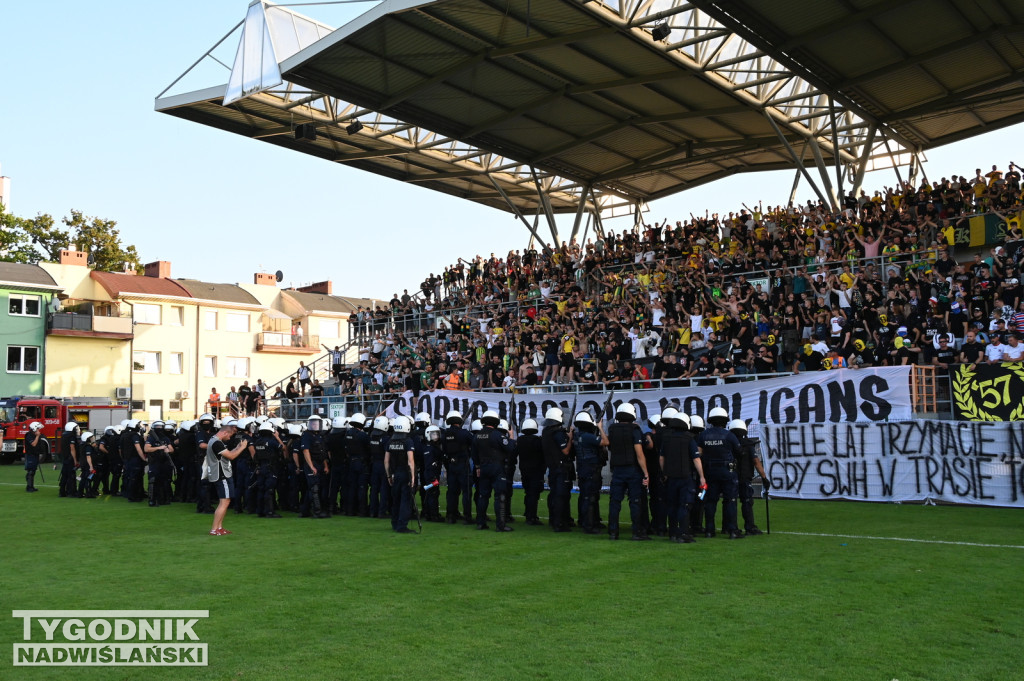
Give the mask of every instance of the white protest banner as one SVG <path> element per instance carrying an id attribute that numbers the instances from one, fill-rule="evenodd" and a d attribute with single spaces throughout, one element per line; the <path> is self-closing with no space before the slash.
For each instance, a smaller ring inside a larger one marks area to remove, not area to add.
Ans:
<path id="1" fill-rule="evenodd" d="M 1024 507 L 1024 422 L 984 422 L 914 420 L 888 423 L 817 423 L 762 426 L 761 433 L 763 463 L 775 497 L 807 499 L 844 499 L 884 502 L 929 500 L 982 505 Z"/>
<path id="2" fill-rule="evenodd" d="M 603 392 L 579 393 L 512 394 L 504 392 L 447 391 L 443 390 L 421 393 L 414 409 L 410 390 L 387 407 L 386 416 L 426 412 L 436 421 L 453 409 L 461 412 L 467 423 L 489 409 L 497 410 L 501 417 L 519 425 L 525 418 L 541 419 L 548 408 L 557 406 L 567 412 L 587 410 L 610 419 L 616 407 L 625 401 L 634 404 L 641 422 L 671 405 L 687 413 L 705 417 L 711 408 L 724 407 L 732 419 L 744 419 L 755 434 L 758 424 L 774 423 L 779 424 L 902 420 L 912 418 L 909 378 L 910 367 L 880 367 L 803 373 L 795 376 L 725 384 L 632 392 L 616 391 L 609 405 L 608 394 Z"/>

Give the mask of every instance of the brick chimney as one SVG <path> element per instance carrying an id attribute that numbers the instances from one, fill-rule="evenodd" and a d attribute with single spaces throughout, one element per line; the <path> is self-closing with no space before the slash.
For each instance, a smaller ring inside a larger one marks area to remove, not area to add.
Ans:
<path id="1" fill-rule="evenodd" d="M 86 251 L 68 250 L 61 250 L 60 253 L 59 263 L 62 265 L 69 265 L 88 266 L 88 254 Z"/>
<path id="2" fill-rule="evenodd" d="M 257 285 L 276 286 L 276 276 L 273 274 L 257 272 L 259 273 L 254 273 L 254 284 Z"/>
<path id="3" fill-rule="evenodd" d="M 171 263 L 168 261 L 157 261 L 155 262 L 146 264 L 144 267 L 144 273 L 146 277 L 159 278 L 171 278 Z"/>
<path id="4" fill-rule="evenodd" d="M 308 293 L 316 293 L 320 294 L 331 295 L 332 291 L 332 284 L 330 280 L 326 281 L 314 283 L 297 289 L 298 291 Z"/>

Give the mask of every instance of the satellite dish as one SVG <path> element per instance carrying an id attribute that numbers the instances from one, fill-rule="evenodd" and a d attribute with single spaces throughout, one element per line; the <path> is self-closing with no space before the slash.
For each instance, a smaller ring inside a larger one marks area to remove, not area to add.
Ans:
<path id="1" fill-rule="evenodd" d="M 284 276 L 282 271 L 281 270 L 277 270 L 275 274 L 275 278 L 278 283 L 282 282 Z"/>

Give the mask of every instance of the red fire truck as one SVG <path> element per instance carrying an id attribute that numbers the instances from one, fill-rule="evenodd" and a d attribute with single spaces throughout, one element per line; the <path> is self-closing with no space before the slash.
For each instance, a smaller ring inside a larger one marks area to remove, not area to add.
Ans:
<path id="1" fill-rule="evenodd" d="M 52 447 L 58 443 L 66 423 L 73 420 L 80 425 L 82 432 L 89 430 L 101 435 L 105 426 L 118 424 L 129 417 L 129 407 L 104 403 L 97 403 L 69 398 L 13 396 L 0 399 L 0 461 L 5 464 L 11 463 L 22 456 L 25 436 L 33 422 L 40 422 L 44 425 L 43 433 Z"/>

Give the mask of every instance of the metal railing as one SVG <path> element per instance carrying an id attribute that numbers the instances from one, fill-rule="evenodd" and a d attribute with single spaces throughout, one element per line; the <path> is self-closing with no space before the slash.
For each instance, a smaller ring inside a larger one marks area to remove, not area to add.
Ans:
<path id="1" fill-rule="evenodd" d="M 266 331 L 257 333 L 257 343 L 259 347 L 286 348 L 294 348 L 298 350 L 310 350 L 315 351 L 320 349 L 320 345 L 319 336 L 313 335 L 295 335 L 287 331 Z"/>
<path id="2" fill-rule="evenodd" d="M 129 335 L 133 334 L 133 322 L 131 316 L 106 316 L 72 312 L 56 312 L 47 314 L 47 328 L 48 332 L 61 331 L 80 331 L 102 333 L 112 333 Z"/>

